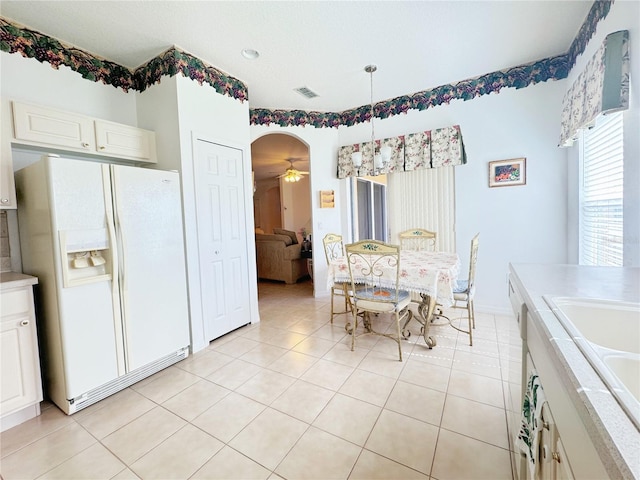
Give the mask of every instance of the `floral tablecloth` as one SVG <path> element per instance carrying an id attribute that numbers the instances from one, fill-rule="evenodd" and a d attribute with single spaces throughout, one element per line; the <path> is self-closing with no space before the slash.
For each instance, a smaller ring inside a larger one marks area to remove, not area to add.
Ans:
<path id="1" fill-rule="evenodd" d="M 437 303 L 450 307 L 453 303 L 453 290 L 459 272 L 460 264 L 459 256 L 455 253 L 443 252 L 415 251 L 402 251 L 400 256 L 399 289 L 435 296 Z M 327 284 L 329 289 L 336 283 L 350 282 L 349 271 L 346 256 L 332 261 L 328 268 Z M 385 286 L 395 286 L 395 272 L 390 272 Z M 356 283 L 365 283 L 366 279 L 355 277 Z"/>

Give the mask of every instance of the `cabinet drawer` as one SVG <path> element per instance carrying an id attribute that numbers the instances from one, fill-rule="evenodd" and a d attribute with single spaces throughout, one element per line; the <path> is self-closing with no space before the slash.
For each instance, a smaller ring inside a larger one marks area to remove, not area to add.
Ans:
<path id="1" fill-rule="evenodd" d="M 23 314 L 29 312 L 31 307 L 32 301 L 29 289 L 23 288 L 25 289 L 20 289 L 5 291 L 1 293 L 2 313 L 2 319 L 4 322 L 6 316 L 18 314 Z"/>

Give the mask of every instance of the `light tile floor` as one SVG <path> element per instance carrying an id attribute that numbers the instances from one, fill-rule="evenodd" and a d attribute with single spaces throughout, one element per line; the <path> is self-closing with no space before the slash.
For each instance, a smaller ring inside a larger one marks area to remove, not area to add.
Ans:
<path id="1" fill-rule="evenodd" d="M 473 347 L 468 346 L 468 337 L 447 325 L 430 327 L 438 346 L 427 349 L 416 322 L 411 323 L 412 336 L 403 343 L 404 362 L 398 362 L 396 343 L 384 337 L 368 336 L 360 338 L 353 353 L 344 326 L 346 315 L 339 316 L 332 326 L 329 322 L 329 298 L 313 299 L 311 281 L 293 285 L 263 282 L 259 286 L 261 324 L 241 328 L 211 343 L 206 349 L 165 370 L 70 417 L 46 401 L 41 416 L 0 434 L 2 479 L 363 479 L 512 479 L 508 444 L 503 386 L 507 380 L 507 358 L 514 351 L 505 332 L 512 327 L 512 318 L 478 313 Z M 466 314 L 464 310 L 448 310 L 452 319 Z M 384 327 L 390 320 L 380 317 L 374 321 Z"/>

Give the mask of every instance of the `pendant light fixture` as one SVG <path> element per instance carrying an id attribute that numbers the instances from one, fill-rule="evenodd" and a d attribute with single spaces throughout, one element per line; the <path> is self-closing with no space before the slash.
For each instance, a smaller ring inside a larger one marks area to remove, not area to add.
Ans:
<path id="1" fill-rule="evenodd" d="M 371 64 L 364 67 L 365 72 L 369 73 L 370 77 L 370 111 L 371 133 L 371 150 L 373 158 L 374 175 L 379 175 L 381 171 L 390 160 L 392 149 L 388 146 L 383 146 L 378 150 L 375 142 L 374 113 L 373 88 L 373 73 L 377 71 L 377 65 Z M 362 151 L 357 151 L 352 153 L 351 157 L 353 166 L 355 167 L 358 175 L 359 175 L 359 169 L 362 165 Z"/>

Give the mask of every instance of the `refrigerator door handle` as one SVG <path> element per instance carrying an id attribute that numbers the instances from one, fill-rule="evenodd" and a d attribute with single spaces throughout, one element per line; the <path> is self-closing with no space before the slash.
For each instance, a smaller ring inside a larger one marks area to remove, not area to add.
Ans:
<path id="1" fill-rule="evenodd" d="M 116 348 L 118 363 L 118 376 L 124 375 L 127 371 L 126 349 L 124 347 L 124 335 L 122 319 L 122 311 L 119 285 L 120 281 L 119 254 L 118 242 L 115 227 L 115 222 L 113 204 L 113 197 L 111 189 L 111 174 L 109 165 L 102 165 L 102 171 L 103 189 L 105 205 L 105 211 L 108 235 L 109 238 L 112 280 L 111 287 L 112 302 L 114 314 L 114 326 L 116 341 Z"/>

